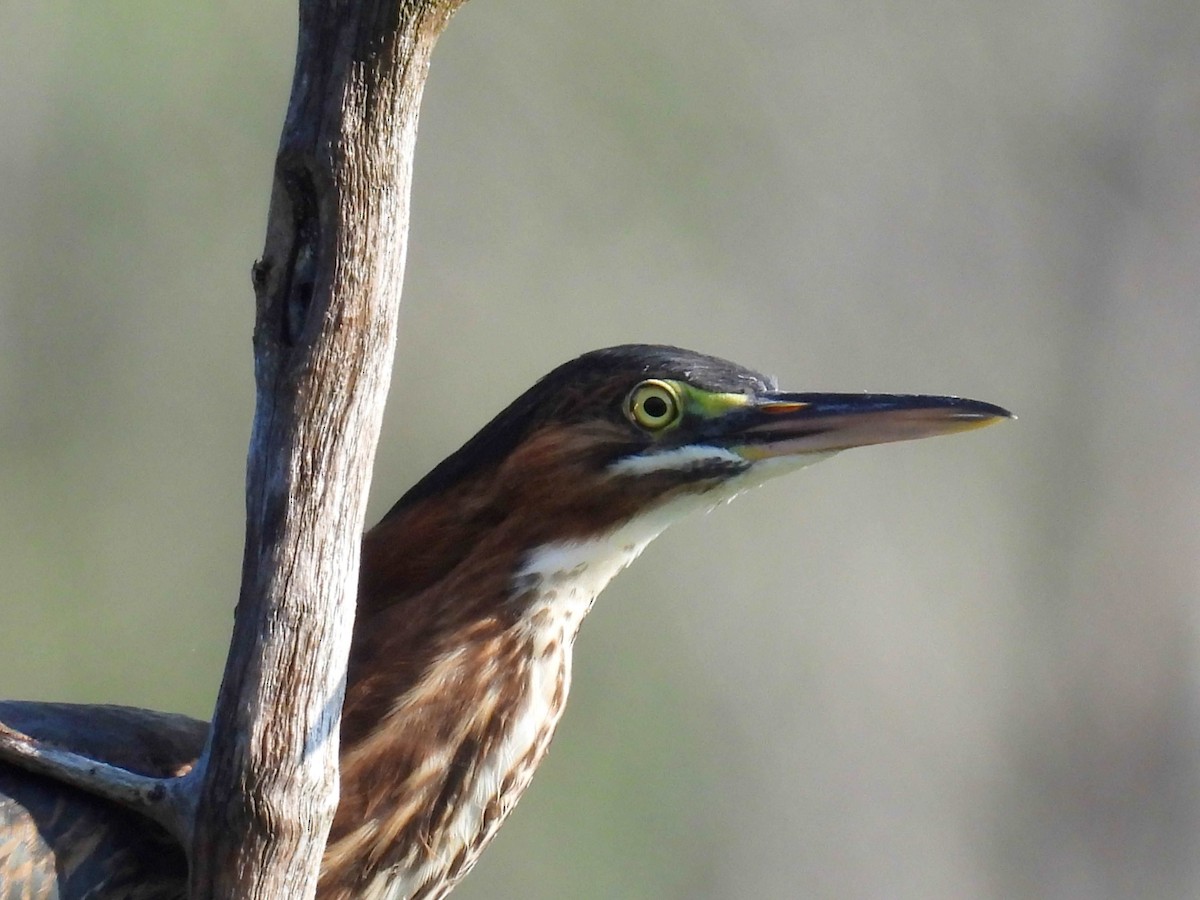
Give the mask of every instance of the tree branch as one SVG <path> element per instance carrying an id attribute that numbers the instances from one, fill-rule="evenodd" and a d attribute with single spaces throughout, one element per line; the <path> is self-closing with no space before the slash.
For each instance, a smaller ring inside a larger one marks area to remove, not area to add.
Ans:
<path id="1" fill-rule="evenodd" d="M 322 853 L 337 800 L 337 739 L 367 492 L 391 369 L 406 246 L 409 199 L 418 110 L 432 47 L 460 0 L 401 0 L 336 3 L 301 0 L 297 65 L 277 159 L 265 248 L 253 271 L 258 310 L 254 338 L 257 396 L 247 469 L 247 527 L 242 577 L 231 647 L 204 758 L 198 766 L 200 789 L 189 852 L 191 898 L 312 898 Z"/>
<path id="2" fill-rule="evenodd" d="M 185 847 L 191 842 L 192 808 L 189 797 L 194 792 L 187 787 L 187 776 L 175 778 L 159 778 L 141 775 L 37 740 L 0 722 L 0 759 L 30 771 L 82 789 L 136 811 L 159 824 Z"/>

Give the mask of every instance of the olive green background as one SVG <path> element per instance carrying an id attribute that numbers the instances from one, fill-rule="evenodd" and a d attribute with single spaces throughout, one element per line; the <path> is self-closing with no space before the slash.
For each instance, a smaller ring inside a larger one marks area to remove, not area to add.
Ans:
<path id="1" fill-rule="evenodd" d="M 397 371 L 374 483 L 373 516 L 546 369 L 587 348 L 634 340 L 678 343 L 775 373 L 789 389 L 952 392 L 1009 405 L 1021 419 L 972 435 L 853 452 L 667 532 L 602 598 L 579 638 L 573 699 L 549 759 L 520 807 L 456 898 L 1174 898 L 1200 895 L 1200 6 L 1187 2 L 689 2 L 472 0 L 438 46 L 423 110 Z M 291 75 L 295 12 L 291 3 L 128 3 L 0 5 L 0 694 L 122 703 L 208 714 L 218 681 L 239 577 L 243 464 L 252 405 L 250 265 L 261 248 L 273 155 Z"/>

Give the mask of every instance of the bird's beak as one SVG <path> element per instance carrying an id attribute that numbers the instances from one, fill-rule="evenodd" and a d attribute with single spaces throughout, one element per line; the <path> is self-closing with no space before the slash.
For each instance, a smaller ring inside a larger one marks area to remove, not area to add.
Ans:
<path id="1" fill-rule="evenodd" d="M 976 429 L 1013 416 L 1007 410 L 992 404 L 963 398 L 917 395 L 794 393 L 769 393 L 760 395 L 738 413 L 732 414 L 725 436 L 731 449 L 750 461 L 812 453 L 830 453 L 854 447 L 915 439 Z"/>

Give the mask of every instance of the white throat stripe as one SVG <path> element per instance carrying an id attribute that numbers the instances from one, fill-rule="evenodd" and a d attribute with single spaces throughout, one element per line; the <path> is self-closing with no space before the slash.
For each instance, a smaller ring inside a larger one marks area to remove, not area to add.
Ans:
<path id="1" fill-rule="evenodd" d="M 660 471 L 685 471 L 714 464 L 734 468 L 743 468 L 748 465 L 748 461 L 733 451 L 718 447 L 698 445 L 687 445 L 657 453 L 640 454 L 625 457 L 610 465 L 609 470 L 612 474 L 638 476 Z"/>

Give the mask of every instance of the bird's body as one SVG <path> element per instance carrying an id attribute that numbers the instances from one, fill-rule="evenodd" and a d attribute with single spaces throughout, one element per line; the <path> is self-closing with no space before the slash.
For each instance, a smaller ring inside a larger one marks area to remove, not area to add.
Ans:
<path id="1" fill-rule="evenodd" d="M 349 667 L 342 727 L 341 798 L 326 850 L 318 896 L 323 900 L 441 898 L 471 867 L 525 789 L 548 746 L 567 700 L 575 635 L 598 592 L 666 526 L 695 507 L 710 507 L 767 478 L 851 446 L 972 428 L 1007 414 L 994 406 L 949 398 L 778 394 L 769 379 L 731 363 L 673 348 L 636 345 L 586 354 L 549 374 L 416 485 L 364 539 L 359 604 Z M 182 898 L 186 862 L 159 829 L 86 794 L 0 762 L 0 898 Z M 138 710 L 107 713 L 110 719 L 127 716 L 131 730 L 85 739 L 97 708 L 0 703 L 0 719 L 25 732 L 150 775 L 186 772 L 202 750 L 205 725 Z M 46 822 L 84 823 L 64 833 Z"/>

